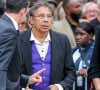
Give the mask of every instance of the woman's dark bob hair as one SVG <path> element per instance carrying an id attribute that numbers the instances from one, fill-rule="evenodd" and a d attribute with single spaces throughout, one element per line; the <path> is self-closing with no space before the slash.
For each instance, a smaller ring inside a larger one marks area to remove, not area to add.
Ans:
<path id="1" fill-rule="evenodd" d="M 93 25 L 91 23 L 87 22 L 83 22 L 79 23 L 80 24 L 76 27 L 79 28 L 80 28 L 85 31 L 89 34 L 93 34 L 94 36 L 95 32 L 95 29 Z"/>

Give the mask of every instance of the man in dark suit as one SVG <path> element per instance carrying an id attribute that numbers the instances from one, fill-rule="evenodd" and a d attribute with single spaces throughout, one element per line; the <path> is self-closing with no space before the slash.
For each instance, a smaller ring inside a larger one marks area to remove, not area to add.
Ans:
<path id="1" fill-rule="evenodd" d="M 34 84 L 30 84 L 30 81 L 29 83 L 31 88 L 35 90 L 47 90 L 47 86 L 48 88 L 49 86 L 50 90 L 69 90 L 70 87 L 72 87 L 74 79 L 75 79 L 75 74 L 74 65 L 71 53 L 71 47 L 69 43 L 68 38 L 64 35 L 58 33 L 51 30 L 52 20 L 53 12 L 52 8 L 45 2 L 39 1 L 35 3 L 34 4 L 32 8 L 31 8 L 29 12 L 31 25 L 33 25 L 33 26 L 32 30 L 28 30 L 22 33 L 21 36 L 22 49 L 23 55 L 22 53 L 23 58 L 22 59 L 24 60 L 23 69 L 22 74 L 23 72 L 21 83 L 22 85 L 26 86 L 28 79 L 29 78 L 25 78 L 25 74 L 27 76 L 29 76 L 37 71 L 42 68 L 46 68 L 46 69 L 41 75 L 43 79 L 43 81 L 42 83 L 38 85 Z M 23 76 L 24 74 L 24 78 L 23 80 Z"/>
<path id="2" fill-rule="evenodd" d="M 20 51 L 18 40 L 19 42 L 19 37 L 18 39 L 19 33 L 17 33 L 18 27 L 18 23 L 20 23 L 25 16 L 26 14 L 26 12 L 29 2 L 28 0 L 6 0 L 6 4 L 5 13 L 0 19 L 0 90 L 19 90 L 20 72 L 20 68 L 22 61 L 19 59 L 21 59 L 20 56 L 21 55 L 19 49 Z"/>
<path id="3" fill-rule="evenodd" d="M 96 37 L 94 50 L 93 53 L 91 61 L 89 70 L 88 71 L 89 76 L 93 83 L 95 87 L 96 88 L 91 90 L 100 90 L 100 26 L 98 27 L 97 28 Z"/>

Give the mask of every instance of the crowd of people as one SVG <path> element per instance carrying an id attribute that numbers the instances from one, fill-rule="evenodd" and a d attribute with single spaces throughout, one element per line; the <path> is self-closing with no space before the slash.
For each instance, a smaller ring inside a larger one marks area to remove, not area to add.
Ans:
<path id="1" fill-rule="evenodd" d="M 100 28 L 100 0 L 58 0 L 32 0 L 34 1 L 26 0 L 0 0 L 0 90 L 56 90 L 100 90 L 100 68 L 99 64 L 100 54 L 99 56 L 100 48 L 99 42 Z"/>

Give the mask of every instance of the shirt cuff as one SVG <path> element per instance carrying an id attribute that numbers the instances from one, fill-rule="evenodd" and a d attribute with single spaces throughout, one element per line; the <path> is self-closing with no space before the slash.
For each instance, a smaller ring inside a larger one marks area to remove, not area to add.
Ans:
<path id="1" fill-rule="evenodd" d="M 63 87 L 59 84 L 55 84 L 58 88 L 59 90 L 63 90 Z"/>

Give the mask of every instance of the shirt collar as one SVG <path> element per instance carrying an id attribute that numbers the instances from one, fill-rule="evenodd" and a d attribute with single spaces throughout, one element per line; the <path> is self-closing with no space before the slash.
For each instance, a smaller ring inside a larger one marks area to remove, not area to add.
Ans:
<path id="1" fill-rule="evenodd" d="M 37 41 L 32 31 L 31 30 L 31 34 L 30 41 Z M 43 41 L 46 42 L 51 41 L 50 34 L 49 32 L 45 40 Z"/>
<path id="2" fill-rule="evenodd" d="M 4 14 L 6 15 L 10 18 L 14 25 L 16 29 L 17 31 L 18 29 L 18 25 L 16 21 L 9 15 L 6 13 Z"/>

